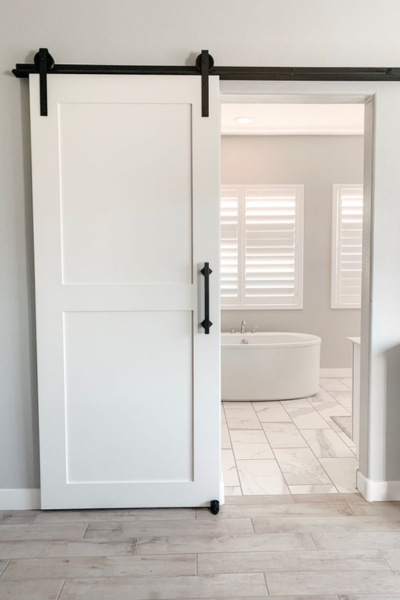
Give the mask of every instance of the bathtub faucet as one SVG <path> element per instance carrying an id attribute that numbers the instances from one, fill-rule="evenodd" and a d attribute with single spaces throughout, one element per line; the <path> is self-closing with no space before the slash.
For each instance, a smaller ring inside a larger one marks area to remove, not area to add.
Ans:
<path id="1" fill-rule="evenodd" d="M 244 334 L 246 333 L 246 322 L 243 320 L 241 324 L 241 333 Z"/>

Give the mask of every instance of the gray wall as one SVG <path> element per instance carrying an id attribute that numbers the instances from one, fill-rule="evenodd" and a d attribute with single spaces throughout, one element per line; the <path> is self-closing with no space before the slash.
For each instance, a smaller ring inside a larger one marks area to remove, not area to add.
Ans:
<path id="1" fill-rule="evenodd" d="M 345 337 L 360 335 L 360 309 L 330 309 L 331 280 L 332 183 L 363 183 L 363 136 L 223 136 L 222 141 L 221 159 L 223 184 L 304 184 L 304 278 L 302 310 L 262 310 L 236 311 L 226 310 L 222 312 L 222 330 L 238 326 L 244 318 L 250 327 L 257 325 L 263 331 L 290 331 L 312 333 L 322 337 L 321 368 L 351 367 L 351 344 Z"/>
<path id="2" fill-rule="evenodd" d="M 31 60 L 37 48 L 47 45 L 58 63 L 192 64 L 201 48 L 209 48 L 219 65 L 344 66 L 376 67 L 400 65 L 399 27 L 399 0 L 385 0 L 384 6 L 375 0 L 276 0 L 203 0 L 200 10 L 198 0 L 0 0 L 0 267 L 1 283 L 0 306 L 0 488 L 23 488 L 39 486 L 37 407 L 33 318 L 32 233 L 27 81 L 16 81 L 9 72 L 16 62 Z"/>

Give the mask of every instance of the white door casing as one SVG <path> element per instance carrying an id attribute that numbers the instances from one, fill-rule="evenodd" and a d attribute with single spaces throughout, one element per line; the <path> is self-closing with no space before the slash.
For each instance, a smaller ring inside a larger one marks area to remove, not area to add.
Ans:
<path id="1" fill-rule="evenodd" d="M 48 79 L 48 117 L 39 117 L 39 75 L 30 75 L 39 408 L 42 509 L 201 506 L 215 499 L 221 500 L 220 423 L 219 194 L 219 80 L 210 76 L 210 117 L 201 118 L 201 81 L 199 76 L 139 76 L 51 75 Z M 200 325 L 204 317 L 204 278 L 200 273 L 205 261 L 210 263 L 210 315 L 213 325 L 208 336 Z"/>

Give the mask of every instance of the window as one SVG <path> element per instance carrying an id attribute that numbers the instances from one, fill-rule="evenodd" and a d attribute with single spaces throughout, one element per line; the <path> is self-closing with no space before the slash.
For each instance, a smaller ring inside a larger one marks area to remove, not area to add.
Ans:
<path id="1" fill-rule="evenodd" d="M 362 252 L 363 202 L 363 185 L 333 185 L 332 218 L 332 272 L 331 295 L 331 308 L 361 308 Z"/>
<path id="2" fill-rule="evenodd" d="M 240 186 L 222 186 L 221 199 L 221 301 L 223 309 L 301 309 L 303 300 L 303 206 L 304 185 L 282 185 Z"/>

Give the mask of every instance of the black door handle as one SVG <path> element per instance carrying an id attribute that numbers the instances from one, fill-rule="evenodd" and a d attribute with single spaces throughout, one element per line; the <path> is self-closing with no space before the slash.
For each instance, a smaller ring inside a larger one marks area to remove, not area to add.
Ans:
<path id="1" fill-rule="evenodd" d="M 213 272 L 209 267 L 209 262 L 204 263 L 204 268 L 200 272 L 204 275 L 205 279 L 204 287 L 205 295 L 205 317 L 201 324 L 205 331 L 205 335 L 210 333 L 210 327 L 212 326 L 212 322 L 210 321 L 209 306 L 209 275 Z"/>

